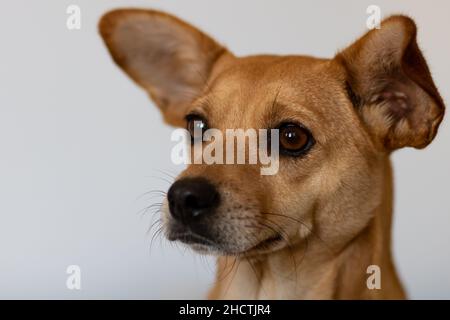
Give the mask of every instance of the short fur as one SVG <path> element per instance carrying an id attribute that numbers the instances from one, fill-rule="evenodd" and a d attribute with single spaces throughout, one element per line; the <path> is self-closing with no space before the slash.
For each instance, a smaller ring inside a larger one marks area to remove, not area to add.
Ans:
<path id="1" fill-rule="evenodd" d="M 196 28 L 168 14 L 152 10 L 122 9 L 107 13 L 99 23 L 100 32 L 114 60 L 135 82 L 146 90 L 159 108 L 168 124 L 185 127 L 184 116 L 194 110 L 207 118 L 210 126 L 223 130 L 227 128 L 269 128 L 275 123 L 285 120 L 300 122 L 308 127 L 317 142 L 306 156 L 299 158 L 282 157 L 278 174 L 271 176 L 260 176 L 258 165 L 190 165 L 178 178 L 200 176 L 217 185 L 223 199 L 217 215 L 209 221 L 209 227 L 220 245 L 213 248 L 192 246 L 199 251 L 218 255 L 217 281 L 208 297 L 214 299 L 404 299 L 405 294 L 396 272 L 391 255 L 392 188 L 391 152 L 402 147 L 424 148 L 433 140 L 444 114 L 444 106 L 416 40 L 416 26 L 409 17 L 393 16 L 383 21 L 379 30 L 372 30 L 331 59 L 321 59 L 304 56 L 286 56 L 264 55 L 238 57 Z M 382 273 L 380 290 L 368 290 L 366 283 L 368 265 L 379 265 Z M 173 223 L 166 205 L 164 216 L 166 232 L 170 233 Z M 277 235 L 283 239 L 274 244 L 267 241 Z"/>

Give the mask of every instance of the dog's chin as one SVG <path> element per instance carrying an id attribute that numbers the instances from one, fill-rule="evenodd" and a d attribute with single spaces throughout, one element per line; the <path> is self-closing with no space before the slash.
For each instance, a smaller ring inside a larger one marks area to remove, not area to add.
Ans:
<path id="1" fill-rule="evenodd" d="M 195 233 L 191 231 L 184 231 L 182 232 L 170 232 L 167 236 L 170 241 L 179 241 L 186 245 L 195 251 L 202 254 L 236 256 L 241 256 L 243 257 L 260 255 L 269 253 L 283 248 L 286 244 L 281 235 L 276 234 L 266 238 L 256 243 L 250 244 L 244 248 L 240 247 L 239 248 L 232 245 L 215 240 Z"/>

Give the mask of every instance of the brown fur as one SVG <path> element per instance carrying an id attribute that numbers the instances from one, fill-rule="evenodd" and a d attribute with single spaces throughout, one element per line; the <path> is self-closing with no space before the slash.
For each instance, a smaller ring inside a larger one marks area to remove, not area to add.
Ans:
<path id="1" fill-rule="evenodd" d="M 192 26 L 168 14 L 150 10 L 123 9 L 110 12 L 100 21 L 100 31 L 114 60 L 133 80 L 147 91 L 161 110 L 167 123 L 184 126 L 184 116 L 193 110 L 207 117 L 210 127 L 221 129 L 232 128 L 269 128 L 284 120 L 300 122 L 312 131 L 316 144 L 305 157 L 297 158 L 282 157 L 278 174 L 271 176 L 260 176 L 258 165 L 190 165 L 179 177 L 202 176 L 213 182 L 220 191 L 223 199 L 219 215 L 210 221 L 210 227 L 223 245 L 211 251 L 218 256 L 217 282 L 208 295 L 213 299 L 336 299 L 405 298 L 404 293 L 393 264 L 391 254 L 392 176 L 389 154 L 395 149 L 407 146 L 422 148 L 431 142 L 443 117 L 444 105 L 416 42 L 416 27 L 412 20 L 403 16 L 394 16 L 385 20 L 379 30 L 372 30 L 331 60 L 300 56 L 263 56 L 237 57 L 209 37 Z M 378 265 L 381 269 L 381 290 L 369 290 L 366 285 L 368 265 Z M 284 239 L 274 244 L 262 245 L 277 233 Z M 167 230 L 171 228 L 171 219 L 167 209 L 164 216 Z M 192 247 L 203 252 L 208 248 Z"/>

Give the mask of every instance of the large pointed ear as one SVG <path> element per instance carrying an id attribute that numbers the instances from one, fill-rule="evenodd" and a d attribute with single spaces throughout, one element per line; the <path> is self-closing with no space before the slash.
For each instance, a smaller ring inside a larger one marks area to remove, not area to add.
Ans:
<path id="1" fill-rule="evenodd" d="M 347 89 L 350 97 L 372 135 L 388 150 L 408 146 L 418 148 L 423 148 L 433 140 L 444 114 L 444 106 L 443 101 L 432 79 L 429 69 L 416 41 L 416 25 L 410 18 L 403 16 L 393 16 L 381 22 L 381 28 L 370 31 L 349 47 L 338 54 L 335 58 L 345 69 Z"/>
<path id="2" fill-rule="evenodd" d="M 182 125 L 186 107 L 203 91 L 213 68 L 218 59 L 226 54 L 231 55 L 227 50 L 199 30 L 175 17 L 158 11 L 133 9 L 120 9 L 109 12 L 102 17 L 99 24 L 99 30 L 114 60 L 137 84 L 145 89 L 161 110 L 166 121 L 173 125 Z"/>

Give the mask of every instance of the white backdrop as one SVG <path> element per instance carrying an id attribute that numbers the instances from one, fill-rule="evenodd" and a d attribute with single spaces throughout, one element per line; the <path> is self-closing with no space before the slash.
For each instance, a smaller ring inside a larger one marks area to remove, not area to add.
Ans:
<path id="1" fill-rule="evenodd" d="M 139 211 L 159 199 L 141 195 L 150 190 L 167 190 L 168 184 L 160 170 L 176 173 L 182 170 L 170 164 L 170 128 L 162 124 L 158 111 L 141 91 L 114 66 L 97 32 L 98 19 L 107 9 L 133 6 L 164 9 L 200 27 L 240 55 L 257 53 L 302 54 L 330 57 L 365 31 L 366 9 L 369 4 L 379 4 L 384 16 L 394 13 L 407 13 L 415 19 L 419 27 L 419 41 L 445 101 L 450 101 L 450 44 L 448 40 L 450 29 L 450 1 L 268 1 L 252 0 L 238 1 L 178 0 L 168 1 L 44 0 L 38 1 L 4 0 L 0 7 L 0 298 L 202 298 L 213 279 L 214 262 L 157 240 L 150 251 L 151 233 L 147 233 L 151 215 L 140 216 Z M 401 276 L 412 298 L 450 298 L 450 211 L 449 192 L 450 134 L 449 119 L 445 119 L 436 140 L 425 151 L 401 150 L 394 155 L 396 186 L 394 253 Z M 82 21 L 81 30 L 69 31 L 66 27 L 66 7 L 71 4 L 80 5 Z M 82 289 L 77 291 L 66 289 L 66 268 L 70 265 L 80 265 Z"/>

